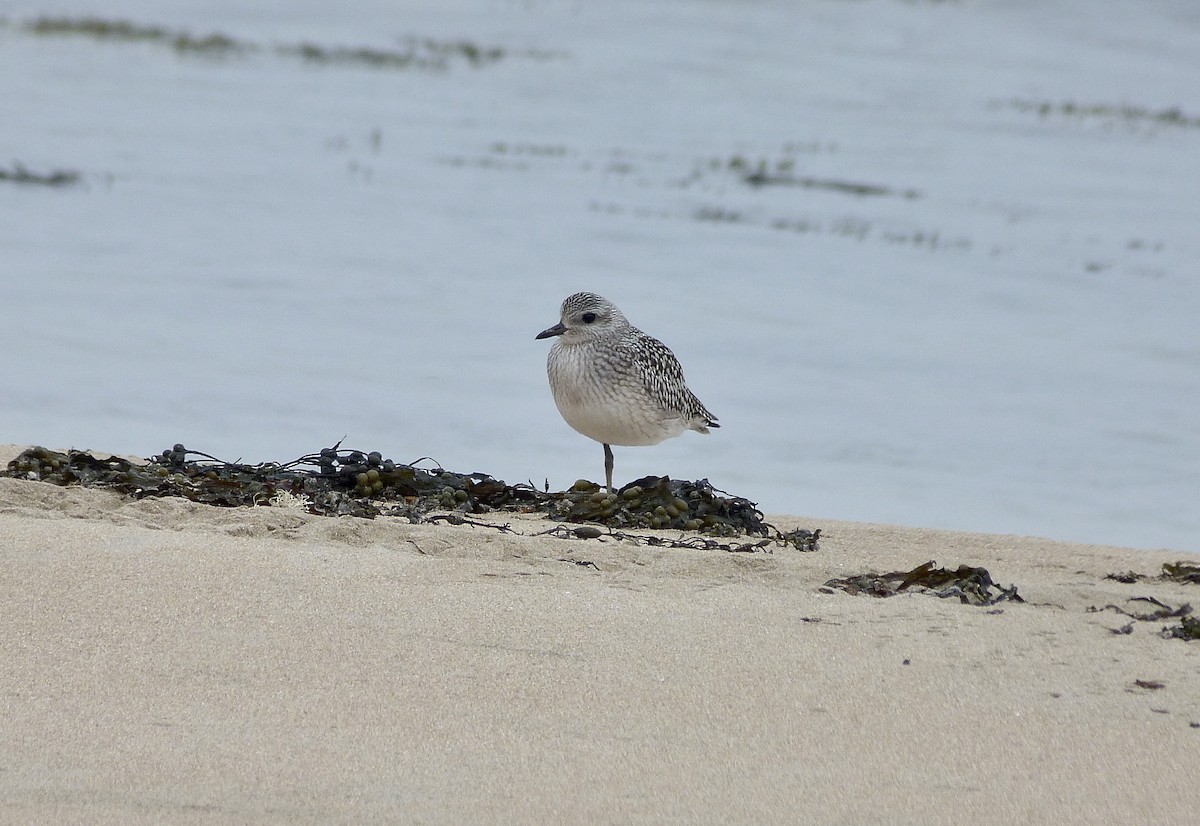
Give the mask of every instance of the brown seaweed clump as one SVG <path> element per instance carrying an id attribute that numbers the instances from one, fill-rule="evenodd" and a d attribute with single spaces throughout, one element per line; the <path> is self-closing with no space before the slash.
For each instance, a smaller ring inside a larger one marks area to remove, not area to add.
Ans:
<path id="1" fill-rule="evenodd" d="M 1179 561 L 1174 563 L 1163 563 L 1160 579 L 1175 582 L 1200 585 L 1200 566 Z"/>
<path id="2" fill-rule="evenodd" d="M 1176 626 L 1168 626 L 1163 628 L 1159 634 L 1165 638 L 1175 638 L 1187 640 L 1200 640 L 1200 619 L 1194 616 L 1186 615 L 1181 618 L 1180 624 Z"/>
<path id="3" fill-rule="evenodd" d="M 825 583 L 827 588 L 837 588 L 853 595 L 864 593 L 878 597 L 890 597 L 913 590 L 943 598 L 956 598 L 965 604 L 987 606 L 1006 601 L 1023 602 L 1015 585 L 1006 588 L 995 583 L 986 568 L 963 565 L 952 571 L 943 567 L 936 567 L 935 561 L 929 561 L 909 571 L 898 571 L 882 574 L 869 573 L 843 578 L 832 579 Z"/>
<path id="4" fill-rule="evenodd" d="M 38 447 L 25 450 L 8 465 L 5 475 L 60 484 L 108 488 L 136 498 L 179 496 L 200 503 L 230 507 L 273 504 L 281 496 L 299 497 L 307 511 L 318 515 L 349 515 L 370 518 L 383 514 L 418 517 L 431 510 L 454 510 L 479 514 L 497 507 L 534 503 L 536 494 L 530 486 L 511 487 L 484 474 L 459 474 L 440 468 L 427 469 L 385 460 L 380 453 L 329 448 L 284 464 L 225 462 L 177 444 L 141 464 L 118 457 L 99 458 L 83 451 L 72 450 L 65 454 Z"/>
<path id="5" fill-rule="evenodd" d="M 456 473 L 440 467 L 427 468 L 395 462 L 378 453 L 342 449 L 339 444 L 283 464 L 226 462 L 178 444 L 141 463 L 118 457 L 101 458 L 84 451 L 57 452 L 41 447 L 28 448 L 8 464 L 2 475 L 57 484 L 107 488 L 135 498 L 178 496 L 200 503 L 230 507 L 275 504 L 284 499 L 299 501 L 308 512 L 319 515 L 402 516 L 416 522 L 434 518 L 460 520 L 466 515 L 502 511 L 524 513 L 544 512 L 551 519 L 574 523 L 592 522 L 614 529 L 633 528 L 675 529 L 725 537 L 748 535 L 768 537 L 752 549 L 777 544 L 807 551 L 816 550 L 819 533 L 803 529 L 782 533 L 768 524 L 752 501 L 715 490 L 707 480 L 692 482 L 649 476 L 627 485 L 617 494 L 601 493 L 599 486 L 582 480 L 563 492 L 540 491 L 527 484 L 509 485 L 484 473 Z M 450 511 L 439 517 L 430 516 L 437 511 Z"/>
<path id="6" fill-rule="evenodd" d="M 1133 632 L 1134 622 L 1158 622 L 1169 619 L 1179 619 L 1181 624 L 1173 626 L 1164 626 L 1159 633 L 1161 637 L 1189 640 L 1200 640 L 1200 620 L 1193 615 L 1193 608 L 1188 602 L 1174 607 L 1152 596 L 1139 596 L 1128 598 L 1127 603 L 1136 603 L 1138 608 L 1146 606 L 1147 610 L 1134 610 L 1111 604 L 1100 606 L 1091 606 L 1087 609 L 1089 613 L 1096 613 L 1110 611 L 1130 618 L 1130 622 L 1119 628 L 1109 630 L 1116 634 L 1129 634 Z M 1177 563 L 1175 567 L 1168 563 L 1163 568 L 1176 567 L 1184 563 Z M 1164 570 L 1163 578 L 1169 578 L 1169 571 Z"/>
<path id="7" fill-rule="evenodd" d="M 1182 561 L 1172 563 L 1162 563 L 1162 571 L 1156 579 L 1172 582 L 1200 585 L 1200 566 Z M 1154 578 L 1149 575 L 1143 574 L 1133 571 L 1109 574 L 1104 578 L 1114 580 L 1126 584 L 1132 584 Z"/>

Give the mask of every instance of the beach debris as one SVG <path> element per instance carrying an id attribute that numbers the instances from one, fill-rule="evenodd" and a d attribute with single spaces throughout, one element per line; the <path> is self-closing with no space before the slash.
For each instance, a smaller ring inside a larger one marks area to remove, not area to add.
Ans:
<path id="1" fill-rule="evenodd" d="M 1156 607 L 1148 611 L 1133 611 L 1111 604 L 1100 606 L 1090 606 L 1087 610 L 1090 614 L 1105 611 L 1112 611 L 1131 618 L 1131 622 L 1119 629 L 1108 629 L 1115 634 L 1132 634 L 1133 621 L 1146 622 L 1157 622 L 1167 619 L 1178 618 L 1181 622 L 1177 625 L 1163 627 L 1158 634 L 1164 638 L 1171 639 L 1200 640 L 1200 618 L 1193 616 L 1193 609 L 1189 602 L 1175 607 L 1149 596 L 1131 597 L 1127 602 L 1145 603 Z"/>
<path id="2" fill-rule="evenodd" d="M 230 507 L 272 504 L 280 495 L 299 496 L 305 510 L 316 515 L 348 515 L 370 518 L 381 515 L 405 516 L 420 522 L 433 511 L 450 511 L 465 523 L 465 514 L 486 513 L 497 507 L 535 503 L 534 491 L 529 486 L 509 486 L 483 473 L 465 474 L 416 466 L 428 456 L 407 464 L 384 459 L 380 453 L 340 449 L 340 444 L 283 464 L 271 462 L 255 464 L 224 461 L 177 444 L 140 464 L 120 457 L 100 458 L 84 451 L 72 450 L 65 454 L 38 447 L 25 450 L 8 465 L 5 475 L 67 485 L 110 488 L 135 498 L 178 496 L 200 503 Z"/>
<path id="3" fill-rule="evenodd" d="M 1165 683 L 1157 680 L 1148 680 L 1136 679 L 1134 683 L 1135 687 L 1147 690 L 1157 690 L 1165 688 Z"/>
<path id="4" fill-rule="evenodd" d="M 1200 566 L 1182 561 L 1171 563 L 1163 563 L 1161 572 L 1156 578 L 1160 580 L 1189 584 L 1200 584 Z M 1104 579 L 1109 579 L 1126 584 L 1131 584 L 1145 580 L 1155 578 L 1150 575 L 1137 573 L 1131 570 L 1126 572 L 1106 575 Z"/>
<path id="5" fill-rule="evenodd" d="M 1087 609 L 1087 613 L 1093 613 L 1110 610 L 1128 617 L 1137 621 L 1159 621 L 1163 619 L 1188 616 L 1193 611 L 1192 607 L 1187 602 L 1175 609 L 1155 598 L 1146 596 L 1132 597 L 1126 601 L 1131 602 L 1147 603 L 1158 607 L 1153 610 L 1137 612 L 1131 611 L 1109 603 L 1103 607 L 1091 606 Z"/>
<path id="6" fill-rule="evenodd" d="M 630 483 L 613 493 L 606 492 L 596 483 L 581 479 L 560 495 L 553 495 L 547 504 L 550 518 L 568 522 L 598 522 L 612 527 L 655 528 L 697 531 L 724 536 L 753 535 L 768 536 L 770 530 L 753 502 L 715 489 L 708 480 L 690 481 L 673 480 L 665 476 L 647 476 Z"/>
<path id="7" fill-rule="evenodd" d="M 1162 573 L 1159 578 L 1176 582 L 1200 585 L 1200 566 L 1181 561 L 1173 563 L 1163 563 L 1162 568 Z"/>
<path id="8" fill-rule="evenodd" d="M 1164 627 L 1160 632 L 1160 636 L 1169 639 L 1200 640 L 1200 619 L 1190 615 L 1181 617 L 1180 625 Z"/>
<path id="9" fill-rule="evenodd" d="M 427 456 L 406 464 L 384 458 L 380 452 L 343 449 L 340 443 L 286 463 L 228 462 L 178 444 L 142 462 L 74 450 L 63 453 L 40 447 L 28 448 L 10 462 L 2 475 L 57 484 L 107 488 L 135 498 L 178 496 L 200 503 L 229 507 L 291 504 L 316 515 L 399 516 L 414 522 L 443 522 L 509 530 L 505 527 L 468 518 L 495 511 L 545 514 L 556 521 L 585 524 L 562 529 L 575 539 L 599 539 L 602 525 L 616 538 L 634 538 L 613 529 L 664 528 L 722 537 L 759 536 L 756 542 L 725 542 L 694 536 L 676 541 L 657 536 L 635 537 L 647 545 L 757 552 L 779 546 L 816 551 L 820 532 L 803 529 L 782 532 L 768 523 L 752 501 L 717 490 L 706 480 L 692 482 L 652 476 L 637 480 L 614 494 L 602 493 L 598 484 L 580 480 L 563 492 L 540 491 L 530 484 L 509 485 L 484 473 L 457 473 L 443 468 Z"/>
<path id="10" fill-rule="evenodd" d="M 956 598 L 965 604 L 988 606 L 1007 601 L 1024 602 L 1018 593 L 1015 585 L 1006 588 L 995 583 L 986 568 L 963 565 L 952 571 L 943 567 L 936 567 L 936 561 L 929 561 L 908 571 L 896 571 L 884 574 L 867 573 L 849 577 L 831 579 L 824 584 L 828 588 L 837 588 L 853 595 L 863 593 L 878 597 L 891 597 L 913 589 L 916 593 L 925 593 L 942 598 Z"/>
<path id="11" fill-rule="evenodd" d="M 577 560 L 565 558 L 561 558 L 557 561 L 573 564 L 582 567 L 589 567 L 598 571 L 600 570 L 599 566 L 589 560 Z"/>
<path id="12" fill-rule="evenodd" d="M 429 523 L 445 522 L 452 525 L 465 525 L 496 530 L 501 533 L 516 533 L 508 523 L 498 524 L 471 519 L 456 512 L 441 514 L 433 514 L 424 517 L 421 521 Z"/>
<path id="13" fill-rule="evenodd" d="M 696 536 L 675 538 L 652 535 L 630 533 L 611 529 L 606 533 L 599 528 L 591 525 L 572 528 L 566 525 L 558 525 L 536 535 L 546 535 L 564 539 L 598 539 L 604 537 L 654 547 L 667 547 L 676 549 L 720 550 L 732 553 L 749 553 L 760 552 L 773 553 L 774 546 L 789 545 L 801 551 L 816 551 L 821 530 L 812 531 L 802 529 L 786 532 L 775 531 L 774 536 L 752 542 L 724 542 L 714 539 Z"/>

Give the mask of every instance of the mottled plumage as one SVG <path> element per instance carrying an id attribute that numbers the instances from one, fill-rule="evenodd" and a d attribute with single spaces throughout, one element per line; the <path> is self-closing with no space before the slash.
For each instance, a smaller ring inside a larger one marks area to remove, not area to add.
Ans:
<path id="1" fill-rule="evenodd" d="M 612 490 L 612 457 L 610 445 L 634 446 L 655 444 L 689 429 L 708 434 L 710 427 L 719 427 L 715 418 L 686 386 L 682 370 L 672 351 L 659 341 L 631 325 L 617 307 L 600 296 L 584 292 L 569 296 L 561 306 L 559 323 L 538 334 L 536 338 L 558 337 L 548 356 L 547 371 L 554 399 L 562 416 L 573 429 L 605 445 L 607 487 Z"/>

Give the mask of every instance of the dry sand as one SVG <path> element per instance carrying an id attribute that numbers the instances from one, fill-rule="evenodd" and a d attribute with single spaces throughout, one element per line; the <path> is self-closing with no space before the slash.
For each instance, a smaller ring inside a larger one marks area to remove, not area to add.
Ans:
<path id="1" fill-rule="evenodd" d="M 1128 618 L 1086 609 L 1149 595 L 1173 606 L 1200 598 L 1200 587 L 1153 581 L 1127 585 L 1103 577 L 1128 570 L 1157 575 L 1160 564 L 1196 556 L 780 516 L 776 525 L 823 528 L 820 551 L 748 554 L 652 548 L 609 539 L 570 540 L 530 535 L 551 525 L 537 518 L 509 518 L 518 535 L 477 527 L 318 517 L 285 508 L 219 509 L 177 500 L 128 501 L 112 493 L 0 478 L 0 818 L 6 823 L 246 823 L 251 822 L 940 824 L 1190 822 L 1200 810 L 1200 643 L 1159 637 L 1167 621 L 1135 623 L 1131 634 L 1113 634 Z M 821 590 L 830 577 L 910 568 L 928 560 L 984 566 L 1029 602 L 981 608 L 917 593 L 882 599 Z"/>

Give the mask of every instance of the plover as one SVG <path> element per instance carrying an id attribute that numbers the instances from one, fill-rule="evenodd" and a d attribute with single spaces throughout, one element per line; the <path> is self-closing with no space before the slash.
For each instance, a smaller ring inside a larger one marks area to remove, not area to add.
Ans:
<path id="1" fill-rule="evenodd" d="M 576 431 L 604 445 L 606 483 L 608 491 L 614 493 L 612 445 L 629 446 L 653 445 L 690 429 L 707 435 L 710 427 L 719 427 L 717 420 L 686 386 L 680 362 L 667 346 L 630 324 L 614 303 L 592 293 L 580 292 L 567 297 L 560 307 L 560 322 L 536 335 L 536 339 L 559 337 L 548 354 L 547 371 L 554 400 L 562 417 Z"/>

